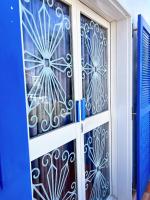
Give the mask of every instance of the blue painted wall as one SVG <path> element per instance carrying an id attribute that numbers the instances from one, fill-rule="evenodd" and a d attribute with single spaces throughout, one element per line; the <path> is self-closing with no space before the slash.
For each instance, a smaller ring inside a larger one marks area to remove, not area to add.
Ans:
<path id="1" fill-rule="evenodd" d="M 30 200 L 31 198 L 29 162 L 28 142 L 28 138 L 26 122 L 25 98 L 24 93 L 23 69 L 22 64 L 22 59 L 20 30 L 19 9 L 19 4 L 17 0 L 8 0 L 2 2 L 0 8 L 0 36 L 1 40 L 0 45 L 1 50 L 0 53 L 0 160 L 0 178 L 0 182 L 2 186 L 0 190 L 0 200 Z"/>
<path id="2" fill-rule="evenodd" d="M 31 197 L 29 166 L 28 137 L 27 133 L 26 118 L 25 101 L 24 90 L 23 73 L 22 60 L 21 45 L 20 32 L 19 9 L 18 0 L 6 0 L 1 3 L 0 10 L 0 22 L 1 26 L 0 31 L 1 40 L 0 45 L 1 50 L 0 53 L 0 64 L 1 68 L 0 73 L 1 76 L 0 81 L 0 184 L 2 187 L 0 190 L 0 200 L 30 200 Z M 137 21 L 137 16 L 140 12 L 146 20 L 150 23 L 150 0 L 118 0 L 132 15 L 135 28 L 136 27 Z M 136 46 L 134 46 L 134 61 L 133 59 L 134 67 L 133 69 L 136 75 Z M 135 88 L 132 89 L 135 95 Z M 137 77 L 134 77 L 135 82 Z M 137 43 L 135 42 L 133 45 Z"/>

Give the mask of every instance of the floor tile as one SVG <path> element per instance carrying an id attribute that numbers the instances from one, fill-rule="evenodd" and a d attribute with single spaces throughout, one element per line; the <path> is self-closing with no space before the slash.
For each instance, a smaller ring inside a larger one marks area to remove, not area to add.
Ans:
<path id="1" fill-rule="evenodd" d="M 142 200 L 150 200 L 150 194 L 149 193 L 145 193 Z"/>

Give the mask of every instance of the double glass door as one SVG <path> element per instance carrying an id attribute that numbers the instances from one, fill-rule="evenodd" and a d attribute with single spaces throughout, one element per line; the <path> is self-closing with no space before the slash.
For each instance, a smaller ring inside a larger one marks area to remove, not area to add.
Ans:
<path id="1" fill-rule="evenodd" d="M 110 24 L 91 10 L 77 0 L 20 0 L 20 9 L 22 37 L 22 44 L 24 64 L 24 69 L 26 93 L 26 105 L 28 126 L 30 159 L 31 165 L 31 185 L 33 193 L 33 199 L 38 200 L 106 200 L 111 194 L 111 145 L 110 94 Z"/>

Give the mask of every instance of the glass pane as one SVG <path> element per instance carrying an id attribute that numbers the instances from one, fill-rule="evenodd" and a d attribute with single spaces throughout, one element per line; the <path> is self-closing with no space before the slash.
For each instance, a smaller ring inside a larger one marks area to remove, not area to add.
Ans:
<path id="1" fill-rule="evenodd" d="M 27 108 L 30 131 L 30 136 L 32 137 L 41 134 L 58 127 L 74 122 L 74 105 L 73 101 L 74 97 L 73 92 L 72 65 L 72 53 L 71 34 L 71 30 L 70 7 L 60 1 L 56 0 L 22 0 L 21 6 L 22 16 L 23 37 L 25 74 L 27 95 Z"/>
<path id="2" fill-rule="evenodd" d="M 83 98 L 85 98 L 86 102 L 86 115 L 87 117 L 99 113 L 108 109 L 108 82 L 107 84 L 108 76 L 108 62 L 107 43 L 108 39 L 107 38 L 107 29 L 101 26 L 83 15 L 81 15 L 81 38 L 82 70 Z"/>
<path id="3" fill-rule="evenodd" d="M 86 193 L 86 200 L 106 200 L 110 193 L 110 175 L 109 148 L 109 132 L 108 123 L 107 123 L 85 134 L 85 139 L 84 137 L 85 144 L 84 149 L 85 147 L 85 179 L 86 187 L 85 185 Z"/>
<path id="4" fill-rule="evenodd" d="M 76 179 L 76 158 L 75 147 L 75 143 L 76 142 L 72 141 L 71 142 L 58 148 L 47 154 L 39 158 L 32 162 L 32 180 L 33 196 L 35 200 L 77 200 Z"/>

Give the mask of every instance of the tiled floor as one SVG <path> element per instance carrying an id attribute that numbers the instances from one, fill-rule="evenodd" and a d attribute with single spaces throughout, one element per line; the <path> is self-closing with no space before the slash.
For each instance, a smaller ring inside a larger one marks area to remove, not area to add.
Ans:
<path id="1" fill-rule="evenodd" d="M 142 200 L 150 200 L 150 193 L 147 193 L 147 191 L 144 195 Z"/>
<path id="2" fill-rule="evenodd" d="M 150 182 L 145 193 L 142 200 L 150 200 Z M 134 193 L 133 196 L 133 200 L 136 200 L 136 193 Z"/>

